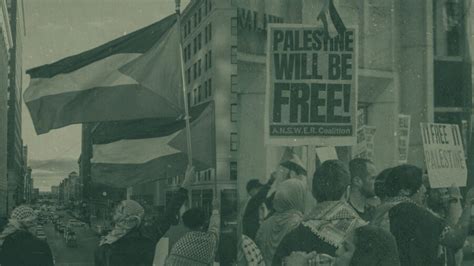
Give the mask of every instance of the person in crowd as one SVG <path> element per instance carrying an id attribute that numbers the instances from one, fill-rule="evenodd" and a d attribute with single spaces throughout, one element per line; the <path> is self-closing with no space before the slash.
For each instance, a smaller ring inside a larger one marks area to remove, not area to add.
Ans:
<path id="1" fill-rule="evenodd" d="M 438 265 L 446 265 L 446 257 L 439 257 L 439 247 L 443 246 L 454 250 L 458 250 L 462 247 L 467 236 L 470 224 L 470 214 L 471 202 L 474 198 L 474 188 L 469 190 L 466 197 L 466 203 L 458 222 L 454 226 L 450 226 L 446 221 L 422 205 L 425 200 L 426 189 L 422 180 L 422 170 L 416 166 L 408 165 L 401 165 L 391 169 L 386 181 L 385 190 L 388 198 L 381 211 L 377 214 L 373 223 L 375 225 L 380 225 L 380 217 L 387 216 L 388 223 L 386 226 L 394 236 L 397 243 L 401 265 L 433 266 Z"/>
<path id="2" fill-rule="evenodd" d="M 37 216 L 32 208 L 25 205 L 20 205 L 12 211 L 11 216 L 8 223 L 3 231 L 0 235 L 0 265 L 5 266 L 50 266 L 54 265 L 54 262 L 51 250 L 47 242 L 41 240 L 36 237 L 36 225 Z"/>
<path id="3" fill-rule="evenodd" d="M 124 200 L 117 206 L 113 217 L 114 227 L 110 233 L 101 240 L 95 254 L 95 266 L 133 266 L 152 265 L 154 260 L 155 246 L 176 219 L 176 215 L 187 198 L 188 192 L 186 188 L 192 181 L 194 174 L 194 167 L 188 167 L 181 187 L 173 197 L 166 209 L 164 215 L 159 217 L 153 224 L 145 225 L 142 223 L 145 212 L 143 207 L 135 201 L 131 200 Z"/>
<path id="4" fill-rule="evenodd" d="M 374 183 L 374 192 L 376 196 L 380 199 L 381 203 L 383 203 L 386 201 L 387 197 L 387 193 L 385 187 L 386 180 L 392 168 L 387 168 L 378 174 Z"/>
<path id="5" fill-rule="evenodd" d="M 239 250 L 238 254 L 237 265 L 242 266 L 264 266 L 266 265 L 261 251 L 254 241 L 248 237 L 244 235 L 241 235 L 241 239 L 239 245 Z"/>
<path id="6" fill-rule="evenodd" d="M 399 266 L 400 264 L 396 242 L 393 236 L 387 231 L 375 226 L 367 225 L 358 228 L 352 231 L 336 251 L 336 257 L 328 256 L 330 255 L 314 252 L 307 253 L 299 252 L 295 252 L 285 259 L 284 265 L 301 266 L 351 266 Z"/>
<path id="7" fill-rule="evenodd" d="M 374 191 L 374 183 L 377 176 L 376 168 L 372 161 L 362 158 L 355 158 L 349 162 L 349 166 L 351 177 L 351 183 L 349 197 L 348 202 L 354 209 L 358 213 L 360 217 L 367 221 L 370 221 L 372 213 L 376 206 L 369 203 L 369 201 L 374 199 L 376 195 Z"/>
<path id="8" fill-rule="evenodd" d="M 182 216 L 183 224 L 191 231 L 187 233 L 177 241 L 171 250 L 170 254 L 164 264 L 168 266 L 203 265 L 213 265 L 217 249 L 217 244 L 219 239 L 221 218 L 219 211 L 220 207 L 217 199 L 215 198 L 213 202 L 213 209 L 209 224 L 206 232 L 205 226 L 206 220 L 204 211 L 199 208 L 188 209 Z"/>
<path id="9" fill-rule="evenodd" d="M 272 265 L 281 265 L 284 258 L 288 256 L 295 251 L 324 253 L 330 256 L 334 256 L 338 247 L 342 244 L 348 233 L 357 228 L 366 224 L 346 201 L 342 199 L 350 183 L 350 175 L 346 166 L 340 160 L 328 160 L 316 169 L 313 179 L 312 188 L 313 195 L 317 202 L 317 204 L 298 227 L 284 237 L 275 252 Z"/>
<path id="10" fill-rule="evenodd" d="M 454 186 L 447 188 L 429 188 L 429 182 L 426 182 L 428 186 L 427 187 L 427 195 L 426 204 L 428 208 L 441 218 L 444 219 L 449 226 L 454 227 L 459 220 L 462 214 L 462 207 L 461 203 L 462 197 L 458 187 Z M 456 266 L 462 264 L 463 256 L 463 252 L 461 248 L 457 252 L 451 248 L 444 247 L 442 246 L 440 250 L 440 257 L 445 257 L 448 266 Z"/>
<path id="11" fill-rule="evenodd" d="M 305 209 L 305 201 L 307 190 L 306 183 L 298 179 L 292 178 L 281 183 L 275 194 L 273 201 L 273 208 L 275 209 L 275 213 L 261 224 L 256 237 L 256 244 L 261 249 L 266 265 L 271 265 L 275 251 L 278 246 L 285 235 L 300 225 L 303 218 L 303 214 Z"/>
<path id="12" fill-rule="evenodd" d="M 276 177 L 272 175 L 268 182 L 263 186 L 257 179 L 253 179 L 248 182 L 246 187 L 247 191 L 251 197 L 247 203 L 242 218 L 242 234 L 243 234 L 254 240 L 260 225 L 260 218 L 261 205 L 267 201 L 267 195 Z"/>

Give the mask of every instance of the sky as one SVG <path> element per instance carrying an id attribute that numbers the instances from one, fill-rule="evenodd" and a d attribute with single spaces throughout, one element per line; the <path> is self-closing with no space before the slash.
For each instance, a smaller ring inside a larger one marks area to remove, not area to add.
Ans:
<path id="1" fill-rule="evenodd" d="M 23 36 L 23 70 L 38 66 L 51 63 L 68 56 L 73 55 L 98 46 L 109 41 L 155 22 L 174 12 L 175 0 L 24 0 L 24 11 L 26 30 L 26 36 Z M 46 134 L 38 136 L 34 130 L 30 115 L 25 105 L 23 105 L 22 120 L 24 142 L 28 147 L 28 155 L 29 163 L 32 168 L 35 187 L 39 187 L 43 191 L 48 191 L 52 185 L 57 185 L 70 171 L 78 171 L 77 161 L 80 154 L 81 140 L 81 125 L 75 125 L 52 131 Z M 25 73 L 23 91 L 28 87 L 29 77 Z M 181 3 L 183 9 L 190 0 L 186 0 Z"/>

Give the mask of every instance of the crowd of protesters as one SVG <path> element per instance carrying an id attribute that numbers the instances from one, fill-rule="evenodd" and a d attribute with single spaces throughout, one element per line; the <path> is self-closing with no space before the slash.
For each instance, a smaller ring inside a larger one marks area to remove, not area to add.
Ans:
<path id="1" fill-rule="evenodd" d="M 405 164 L 386 169 L 378 173 L 373 163 L 369 160 L 357 158 L 347 164 L 338 160 L 328 160 L 317 167 L 311 179 L 297 156 L 293 154 L 290 158 L 279 165 L 266 184 L 262 184 L 257 180 L 249 180 L 247 187 L 250 198 L 244 207 L 241 222 L 242 228 L 238 264 L 254 266 L 264 265 L 391 266 L 460 266 L 463 258 L 462 250 L 471 227 L 471 205 L 474 199 L 474 188 L 466 192 L 464 200 L 458 187 L 435 189 L 430 188 L 427 176 L 419 167 Z M 175 224 L 180 210 L 187 198 L 189 185 L 194 174 L 193 168 L 188 168 L 183 183 L 168 205 L 164 214 L 151 223 L 144 223 L 145 210 L 137 201 L 123 200 L 116 208 L 113 218 L 114 226 L 110 233 L 101 239 L 95 253 L 95 266 L 116 266 L 153 265 L 156 256 L 155 252 L 157 244 L 171 226 Z M 162 261 L 166 266 L 197 265 L 213 265 L 218 248 L 221 220 L 219 200 L 214 199 L 212 214 L 208 220 L 203 209 L 191 208 L 179 217 L 188 231 L 172 247 L 168 255 Z M 13 210 L 9 221 L 0 236 L 0 266 L 23 265 L 47 266 L 54 265 L 53 255 L 47 243 L 35 237 L 36 214 L 30 207 L 23 205 Z"/>
<path id="2" fill-rule="evenodd" d="M 370 160 L 358 158 L 351 160 L 348 165 L 338 160 L 328 160 L 318 166 L 310 181 L 303 166 L 297 156 L 293 157 L 279 166 L 266 184 L 262 184 L 257 180 L 249 181 L 247 187 L 250 197 L 242 216 L 242 239 L 240 244 L 239 265 L 295 265 L 370 266 L 374 265 L 391 266 L 457 266 L 462 264 L 462 252 L 471 224 L 471 203 L 474 199 L 474 188 L 466 192 L 464 203 L 458 187 L 431 190 L 426 174 L 418 167 L 405 164 L 386 169 L 378 173 L 374 165 Z M 311 193 L 316 201 L 311 202 L 306 195 Z M 283 178 L 278 172 L 284 172 Z"/>

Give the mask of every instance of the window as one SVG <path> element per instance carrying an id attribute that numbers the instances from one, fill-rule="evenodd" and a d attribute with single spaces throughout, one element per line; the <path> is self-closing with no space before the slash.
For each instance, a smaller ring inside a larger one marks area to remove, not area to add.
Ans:
<path id="1" fill-rule="evenodd" d="M 235 18 L 231 18 L 231 34 L 232 36 L 236 36 L 237 34 L 237 18 L 233 17 Z"/>
<path id="2" fill-rule="evenodd" d="M 205 56 L 205 71 L 207 71 L 208 67 L 208 53 L 206 53 Z"/>
<path id="3" fill-rule="evenodd" d="M 208 36 L 210 42 L 212 39 L 212 25 L 213 24 L 209 23 L 208 28 Z"/>
<path id="4" fill-rule="evenodd" d="M 231 62 L 232 64 L 236 64 L 237 62 L 237 48 L 236 46 L 232 46 L 231 49 Z"/>
<path id="5" fill-rule="evenodd" d="M 188 92 L 187 95 L 187 102 L 189 108 L 191 105 L 191 92 Z"/>
<path id="6" fill-rule="evenodd" d="M 196 28 L 198 23 L 197 22 L 197 14 L 195 13 L 193 17 L 194 19 L 194 27 Z"/>
<path id="7" fill-rule="evenodd" d="M 191 59 L 191 44 L 188 44 L 187 49 L 187 50 L 188 56 L 187 54 L 188 60 Z"/>
<path id="8" fill-rule="evenodd" d="M 210 69 L 212 66 L 212 53 L 211 49 L 208 53 L 208 68 Z"/>
<path id="9" fill-rule="evenodd" d="M 202 100 L 202 91 L 201 93 L 202 89 L 200 84 L 198 87 L 198 102 L 201 102 Z"/>
<path id="10" fill-rule="evenodd" d="M 196 87 L 193 91 L 193 105 L 196 105 L 197 103 L 197 91 Z"/>
<path id="11" fill-rule="evenodd" d="M 199 33 L 197 39 L 198 37 L 198 51 L 201 50 L 202 46 L 201 47 L 202 41 L 202 37 L 201 33 Z"/>
<path id="12" fill-rule="evenodd" d="M 194 71 L 193 75 L 193 79 L 194 81 L 197 77 L 197 67 L 195 62 L 193 65 L 193 73 Z"/>
<path id="13" fill-rule="evenodd" d="M 212 96 L 212 80 L 213 79 L 209 78 L 208 83 L 208 92 L 209 96 Z"/>
<path id="14" fill-rule="evenodd" d="M 201 75 L 201 59 L 199 59 L 198 62 L 198 77 L 202 76 Z"/>
<path id="15" fill-rule="evenodd" d="M 197 50 L 197 39 L 196 36 L 193 40 L 193 47 L 194 45 L 193 49 L 193 53 L 196 54 Z"/>
<path id="16" fill-rule="evenodd" d="M 204 16 L 207 16 L 208 12 L 207 8 L 208 6 L 208 0 L 205 0 L 204 5 Z"/>
<path id="17" fill-rule="evenodd" d="M 209 95 L 208 94 L 208 81 L 205 81 L 204 84 L 205 93 L 205 97 L 206 99 Z"/>
<path id="18" fill-rule="evenodd" d="M 198 11 L 198 23 L 200 23 L 202 19 L 201 12 L 201 6 Z"/>
<path id="19" fill-rule="evenodd" d="M 237 162 L 233 161 L 231 161 L 230 164 L 230 180 L 237 180 Z"/>
<path id="20" fill-rule="evenodd" d="M 233 151 L 237 151 L 238 147 L 238 138 L 237 133 L 231 133 L 230 146 L 230 150 Z"/>
<path id="21" fill-rule="evenodd" d="M 205 40 L 204 41 L 206 45 L 208 41 L 208 26 L 206 26 L 205 29 Z"/>
<path id="22" fill-rule="evenodd" d="M 187 83 L 190 84 L 191 80 L 191 68 L 190 66 L 187 70 Z"/>
<path id="23" fill-rule="evenodd" d="M 188 37 L 187 36 L 188 29 L 186 28 L 188 27 L 187 23 L 184 23 L 184 38 Z"/>
<path id="24" fill-rule="evenodd" d="M 231 104 L 231 122 L 237 122 L 238 120 L 238 105 L 236 104 Z"/>
<path id="25" fill-rule="evenodd" d="M 208 11 L 209 13 L 212 9 L 212 0 L 209 0 L 208 5 Z"/>
<path id="26" fill-rule="evenodd" d="M 231 75 L 231 92 L 238 92 L 238 84 L 237 75 Z"/>
<path id="27" fill-rule="evenodd" d="M 189 19 L 187 23 L 188 24 L 187 28 L 188 32 L 187 34 L 188 36 L 191 32 L 191 20 Z"/>

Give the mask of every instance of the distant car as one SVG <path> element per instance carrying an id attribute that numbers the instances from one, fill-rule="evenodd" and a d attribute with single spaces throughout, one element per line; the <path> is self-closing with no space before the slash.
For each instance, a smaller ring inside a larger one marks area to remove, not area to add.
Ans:
<path id="1" fill-rule="evenodd" d="M 85 225 L 84 223 L 75 219 L 70 219 L 68 222 L 68 226 L 73 227 L 81 227 Z"/>
<path id="2" fill-rule="evenodd" d="M 45 231 L 40 230 L 36 232 L 36 235 L 38 239 L 45 241 L 47 241 L 47 238 L 45 233 L 43 232 Z"/>

